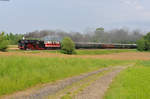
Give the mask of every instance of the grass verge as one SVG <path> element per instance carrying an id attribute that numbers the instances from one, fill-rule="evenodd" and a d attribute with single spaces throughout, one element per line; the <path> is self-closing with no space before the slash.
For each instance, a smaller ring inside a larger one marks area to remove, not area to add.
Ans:
<path id="1" fill-rule="evenodd" d="M 150 98 L 150 91 L 149 93 L 150 87 L 150 61 L 139 61 L 141 62 L 137 62 L 136 66 L 132 67 L 130 67 L 124 71 L 120 73 L 121 74 L 117 76 L 117 77 L 113 82 L 108 91 L 106 94 L 105 98 L 103 99 L 148 99 L 149 96 Z"/>

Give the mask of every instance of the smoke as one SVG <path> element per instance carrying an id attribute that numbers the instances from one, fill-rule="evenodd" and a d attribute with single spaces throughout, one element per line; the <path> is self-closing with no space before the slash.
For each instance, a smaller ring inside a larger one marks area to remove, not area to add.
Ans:
<path id="1" fill-rule="evenodd" d="M 90 42 L 107 43 L 136 43 L 136 41 L 140 39 L 143 35 L 143 34 L 140 30 L 136 29 L 137 30 L 129 31 L 128 29 L 124 28 L 120 29 L 114 29 L 109 31 L 105 31 L 100 29 L 97 29 L 93 31 L 88 31 L 87 29 L 87 31 L 83 33 L 77 32 L 69 32 L 54 30 L 48 30 L 36 31 L 30 32 L 26 34 L 25 33 L 25 38 L 38 38 L 42 40 L 51 40 L 60 41 L 65 37 L 69 37 L 75 42 Z"/>

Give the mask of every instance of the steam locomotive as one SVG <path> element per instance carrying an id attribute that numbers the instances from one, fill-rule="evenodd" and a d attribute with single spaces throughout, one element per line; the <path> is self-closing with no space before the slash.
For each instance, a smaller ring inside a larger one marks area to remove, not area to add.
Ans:
<path id="1" fill-rule="evenodd" d="M 34 40 L 19 40 L 18 45 L 19 49 L 24 50 L 30 49 L 31 50 L 42 50 L 57 49 L 61 49 L 61 42 L 59 41 L 50 41 Z M 137 45 L 135 44 L 110 44 L 100 43 L 96 43 L 86 42 L 88 43 L 82 42 L 75 42 L 75 45 L 76 49 L 132 49 L 137 48 Z"/>

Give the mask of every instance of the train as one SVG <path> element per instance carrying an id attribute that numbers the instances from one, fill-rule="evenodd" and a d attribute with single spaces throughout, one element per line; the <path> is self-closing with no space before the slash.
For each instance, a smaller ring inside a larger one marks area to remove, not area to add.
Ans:
<path id="1" fill-rule="evenodd" d="M 59 41 L 51 41 L 35 40 L 19 40 L 18 43 L 18 48 L 22 50 L 44 50 L 57 49 L 61 49 L 61 42 Z M 83 42 L 75 42 L 75 48 L 78 49 L 133 49 L 137 48 L 137 45 L 135 44 L 113 44 L 103 43 L 99 43 L 85 42 L 87 43 Z"/>

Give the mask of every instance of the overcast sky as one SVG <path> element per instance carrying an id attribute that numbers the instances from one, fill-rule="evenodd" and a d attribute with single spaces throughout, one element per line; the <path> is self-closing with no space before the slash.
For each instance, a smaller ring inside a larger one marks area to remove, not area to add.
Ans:
<path id="1" fill-rule="evenodd" d="M 70 31 L 84 31 L 85 29 L 91 27 L 89 28 L 103 27 L 107 30 L 109 30 L 115 28 L 127 27 L 131 29 L 135 29 L 137 28 L 143 30 L 150 31 L 150 5 L 149 7 L 150 1 L 148 0 L 10 0 L 10 2 L 0 1 L 0 31 L 12 32 L 17 33 L 23 33 L 36 30 L 49 29 L 60 29 Z"/>

